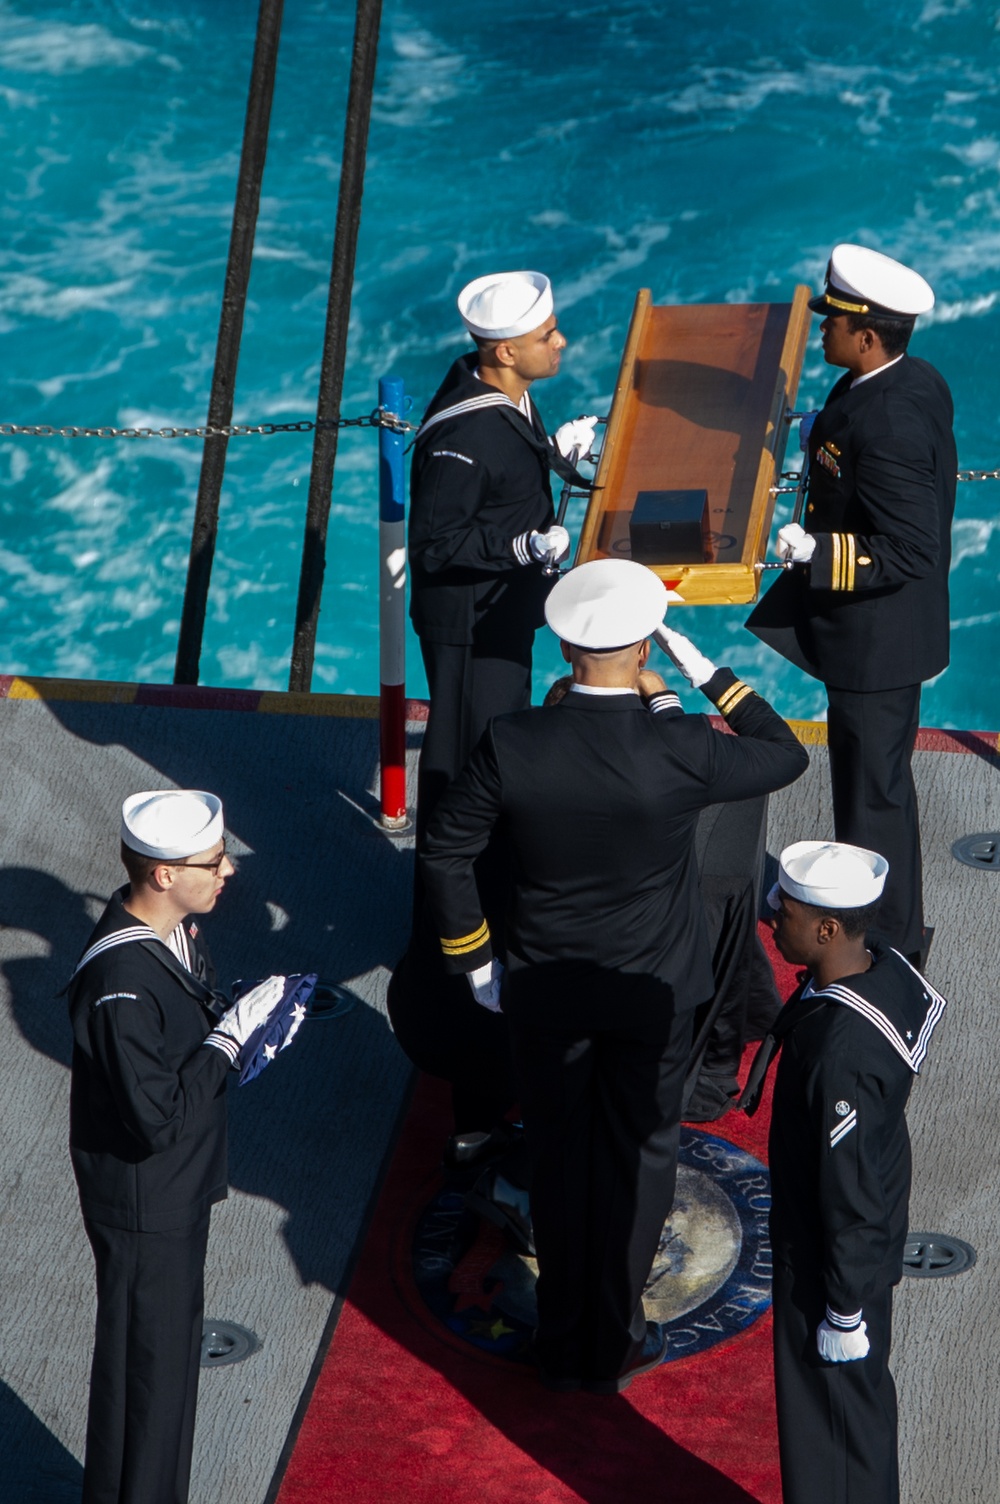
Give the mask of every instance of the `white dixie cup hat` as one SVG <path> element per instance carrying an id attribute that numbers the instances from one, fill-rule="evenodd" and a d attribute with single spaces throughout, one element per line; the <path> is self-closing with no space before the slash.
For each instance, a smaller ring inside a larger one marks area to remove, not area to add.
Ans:
<path id="1" fill-rule="evenodd" d="M 815 907 L 836 910 L 863 908 L 873 904 L 882 894 L 888 869 L 888 861 L 878 853 L 846 843 L 811 841 L 801 841 L 788 846 L 782 851 L 779 862 L 779 881 L 768 894 L 768 904 L 775 910 L 779 909 L 781 893 Z"/>
<path id="2" fill-rule="evenodd" d="M 126 798 L 122 805 L 121 840 L 129 848 L 143 855 L 165 861 L 181 860 L 209 849 L 224 836 L 224 820 L 221 800 L 214 794 L 196 790 L 141 791 Z"/>
<path id="3" fill-rule="evenodd" d="M 650 637 L 663 622 L 666 613 L 668 596 L 661 580 L 652 570 L 637 562 L 625 560 L 597 559 L 580 565 L 563 575 L 548 595 L 545 604 L 546 622 L 561 640 L 586 650 L 606 650 L 624 647 Z"/>
<path id="4" fill-rule="evenodd" d="M 478 278 L 467 284 L 458 295 L 457 304 L 462 321 L 473 336 L 489 339 L 514 338 L 537 328 L 549 318 L 554 309 L 550 278 L 538 272 L 523 270 L 490 274 Z"/>
<path id="5" fill-rule="evenodd" d="M 934 307 L 935 297 L 930 285 L 919 273 L 882 253 L 859 245 L 843 243 L 834 247 L 828 262 L 824 292 L 812 298 L 807 305 L 813 312 L 823 314 L 856 313 L 888 318 L 909 319 L 928 312 Z"/>

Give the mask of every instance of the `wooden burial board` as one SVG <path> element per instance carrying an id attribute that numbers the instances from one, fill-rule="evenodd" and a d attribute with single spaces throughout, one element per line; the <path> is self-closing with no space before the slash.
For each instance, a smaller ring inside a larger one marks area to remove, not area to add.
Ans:
<path id="1" fill-rule="evenodd" d="M 602 557 L 631 558 L 629 523 L 638 492 L 705 489 L 708 499 L 700 562 L 649 564 L 688 603 L 747 603 L 756 600 L 774 504 L 773 491 L 782 465 L 789 424 L 785 414 L 794 406 L 809 327 L 808 287 L 798 286 L 789 304 L 653 305 L 648 289 L 638 293 L 620 367 L 605 438 L 575 563 Z"/>

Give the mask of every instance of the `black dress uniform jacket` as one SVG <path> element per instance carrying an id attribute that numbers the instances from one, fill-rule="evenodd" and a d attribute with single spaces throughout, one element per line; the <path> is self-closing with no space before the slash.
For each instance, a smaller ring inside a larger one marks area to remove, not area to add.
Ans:
<path id="1" fill-rule="evenodd" d="M 807 755 L 779 715 L 727 669 L 719 669 L 705 688 L 738 736 L 722 736 L 705 716 L 684 714 L 674 696 L 672 706 L 651 715 L 637 695 L 593 696 L 570 692 L 561 703 L 494 719 L 465 770 L 439 803 L 427 833 L 423 863 L 427 893 L 439 919 L 446 964 L 451 971 L 472 971 L 491 957 L 490 936 L 474 881 L 473 864 L 494 825 L 500 822 L 513 859 L 511 908 L 507 918 L 507 958 L 509 969 L 537 968 L 566 977 L 568 1005 L 580 1008 L 579 985 L 589 973 L 637 979 L 636 1008 L 676 1013 L 697 1006 L 714 992 L 710 957 L 698 887 L 693 840 L 698 812 L 708 804 L 750 798 L 791 783 L 807 766 Z M 598 1006 L 605 1011 L 618 1006 L 604 996 Z"/>
<path id="2" fill-rule="evenodd" d="M 873 966 L 864 974 L 845 978 L 818 992 L 807 982 L 790 1001 L 782 1021 L 784 1039 L 776 1078 L 769 1151 L 773 1199 L 771 1230 L 775 1256 L 791 1264 L 804 1260 L 821 1271 L 830 1308 L 846 1316 L 861 1312 L 870 1293 L 901 1278 L 911 1172 L 905 1109 L 914 1075 L 920 1068 L 932 1033 L 944 1011 L 945 1001 L 894 949 L 875 944 Z"/>
<path id="3" fill-rule="evenodd" d="M 910 1147 L 904 1112 L 911 1085 L 946 1002 L 895 950 L 875 945 L 871 969 L 816 991 L 807 983 L 789 1003 L 779 1026 L 784 1035 L 773 1104 L 769 1151 L 773 1199 L 771 1229 L 774 1252 L 774 1353 L 782 1492 L 786 1504 L 896 1504 L 899 1498 L 896 1397 L 890 1364 L 892 1289 L 901 1277 L 911 1174 Z M 824 1363 L 817 1353 L 816 1330 L 824 1316 L 843 1329 L 864 1319 L 870 1348 L 866 1358 L 841 1363 Z"/>
<path id="4" fill-rule="evenodd" d="M 570 691 L 560 704 L 496 718 L 431 818 L 425 841 L 424 868 L 428 899 L 442 926 L 445 964 L 454 971 L 472 970 L 491 956 L 491 939 L 475 883 L 473 862 L 497 824 L 512 855 L 512 903 L 507 919 L 503 1009 L 510 1023 L 532 1170 L 531 1207 L 538 1260 L 536 1358 L 548 1376 L 573 1388 L 579 1381 L 611 1392 L 647 1339 L 641 1295 L 673 1197 L 683 1082 L 690 1047 L 692 1011 L 713 993 L 711 959 L 699 891 L 693 841 L 698 812 L 708 804 L 750 798 L 789 783 L 804 770 L 808 758 L 780 716 L 724 668 L 705 687 L 738 735 L 721 735 L 705 716 L 684 714 L 675 695 L 656 697 L 652 714 L 637 695 L 593 696 Z"/>
<path id="5" fill-rule="evenodd" d="M 830 687 L 869 692 L 917 684 L 941 672 L 949 662 L 949 596 L 950 534 L 955 502 L 957 459 L 952 427 L 954 405 L 943 377 L 926 361 L 906 356 L 853 387 L 848 372 L 835 384 L 809 435 L 808 508 L 802 524 L 818 540 L 811 563 L 782 573 L 748 619 L 747 627 L 773 649 Z"/>
<path id="6" fill-rule="evenodd" d="M 504 654 L 513 642 L 529 640 L 543 621 L 544 600 L 554 580 L 543 575 L 539 563 L 514 552 L 513 540 L 532 530 L 545 532 L 554 522 L 549 472 L 566 468 L 548 439 L 534 406 L 532 422 L 509 400 L 496 404 L 503 394 L 474 377 L 478 356 L 473 353 L 456 360 L 430 405 L 415 443 L 411 473 L 408 553 L 411 576 L 411 615 L 416 633 L 426 642 L 459 645 L 474 643 L 484 651 Z M 455 407 L 461 410 L 427 427 L 434 414 Z"/>
<path id="7" fill-rule="evenodd" d="M 191 1225 L 227 1194 L 226 1078 L 230 1063 L 224 1051 L 201 1047 L 215 1020 L 212 1012 L 214 969 L 198 925 L 188 919 L 184 926 L 194 973 L 187 971 L 165 945 L 153 940 L 118 945 L 91 959 L 70 984 L 69 1003 L 74 1035 L 70 1113 L 70 1147 L 84 1218 L 103 1225 L 138 1232 L 158 1232 Z M 112 897 L 86 948 L 116 932 L 136 927 L 139 922 L 123 908 L 124 887 Z"/>

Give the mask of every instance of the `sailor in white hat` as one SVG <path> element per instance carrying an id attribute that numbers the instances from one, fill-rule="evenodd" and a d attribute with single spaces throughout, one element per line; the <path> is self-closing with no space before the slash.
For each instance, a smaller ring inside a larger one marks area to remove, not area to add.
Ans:
<path id="1" fill-rule="evenodd" d="M 70 1149 L 84 1220 L 96 1263 L 98 1298 L 83 1486 L 83 1504 L 181 1504 L 187 1499 L 201 1343 L 203 1273 L 211 1205 L 227 1196 L 226 1080 L 274 1014 L 286 979 L 273 977 L 227 1009 L 215 988 L 215 974 L 199 919 L 214 908 L 234 870 L 226 849 L 222 803 L 212 792 L 170 789 L 138 792 L 125 799 L 121 814 L 121 856 L 130 882 L 113 895 L 86 945 L 68 989 L 74 1044 L 71 1072 Z"/>
<path id="2" fill-rule="evenodd" d="M 558 326 L 550 280 L 538 271 L 520 270 L 478 276 L 458 294 L 459 316 L 477 348 L 455 362 L 428 409 L 414 444 L 409 519 L 410 607 L 427 671 L 431 708 L 421 756 L 418 826 L 421 831 L 436 798 L 460 770 L 491 716 L 529 704 L 532 641 L 552 579 L 546 572 L 568 556 L 570 535 L 553 518 L 550 471 L 588 485 L 564 455 L 586 455 L 593 441 L 595 419 L 576 420 L 549 438 L 529 391 L 536 382 L 557 375 L 566 340 Z"/>
<path id="3" fill-rule="evenodd" d="M 643 1315 L 642 1292 L 674 1194 L 681 1097 L 691 1043 L 693 1010 L 712 996 L 714 980 L 693 850 L 697 813 L 710 803 L 751 798 L 793 781 L 807 765 L 807 755 L 779 716 L 726 668 L 717 669 L 685 637 L 663 626 L 668 597 L 658 577 L 636 561 L 591 560 L 563 576 L 547 598 L 546 617 L 572 667 L 573 685 L 559 704 L 495 718 L 466 767 L 438 803 L 425 834 L 422 869 L 447 971 L 468 980 L 478 1003 L 500 1007 L 511 1031 L 532 1169 L 531 1208 L 539 1268 L 536 1358 L 544 1382 L 554 1389 L 614 1394 L 663 1360 L 665 1335 Z M 477 882 L 477 860 L 498 825 L 510 854 L 513 890 L 507 909 L 506 970 L 502 970 Z M 654 633 L 683 674 L 723 713 L 737 736 L 720 735 L 706 716 L 685 714 L 676 695 L 646 667 Z M 635 1168 L 626 1185 L 618 1170 L 625 1159 Z"/>
<path id="4" fill-rule="evenodd" d="M 455 361 L 429 406 L 414 444 L 408 515 L 408 553 L 411 581 L 410 612 L 420 643 L 431 703 L 418 766 L 417 845 L 438 798 L 461 770 L 491 718 L 530 704 L 533 642 L 557 568 L 569 553 L 570 535 L 554 518 L 551 472 L 584 488 L 590 485 L 565 456 L 587 456 L 595 437 L 593 418 L 565 425 L 550 439 L 533 399 L 536 384 L 557 374 L 567 341 L 558 326 L 550 278 L 537 271 L 516 269 L 476 277 L 458 293 L 458 314 L 475 348 Z M 442 973 L 437 936 L 423 921 L 418 891 L 412 944 L 395 971 L 389 997 L 398 1038 L 420 1040 L 408 1053 L 421 1065 L 440 1060 L 443 1075 L 461 1074 L 465 1085 L 455 1093 L 456 1126 L 445 1155 L 465 1155 L 469 1145 L 487 1141 L 509 1105 L 511 1081 L 502 1022 L 491 1032 L 480 1017 L 471 1021 L 467 1038 L 456 1039 L 455 1020 L 469 1004 L 463 983 L 455 1000 Z"/>
<path id="5" fill-rule="evenodd" d="M 828 738 L 837 840 L 877 847 L 889 860 L 889 880 L 881 912 L 885 936 L 915 960 L 926 950 L 922 901 L 919 820 L 910 761 L 919 722 L 920 685 L 948 665 L 950 532 L 954 509 L 957 467 L 950 390 L 933 366 L 906 353 L 916 318 L 934 307 L 934 292 L 921 274 L 880 252 L 855 244 L 839 244 L 830 255 L 824 289 L 808 305 L 820 315 L 825 361 L 844 369 L 808 437 L 808 500 L 803 518 L 780 527 L 776 551 L 788 566 L 748 619 L 749 630 L 827 687 Z"/>
<path id="6" fill-rule="evenodd" d="M 786 1006 L 750 1073 L 757 1089 L 775 1048 L 780 1047 L 768 1152 L 771 1173 L 775 1376 L 784 1504 L 899 1504 L 895 1389 L 888 1365 L 893 1287 L 899 1281 L 908 1222 L 911 1156 L 904 1112 L 909 1094 L 946 1000 L 898 952 L 870 938 L 889 868 L 882 854 L 844 843 L 801 840 L 781 852 L 778 883 L 771 896 L 776 945 L 788 962 L 808 968 L 809 976 Z"/>

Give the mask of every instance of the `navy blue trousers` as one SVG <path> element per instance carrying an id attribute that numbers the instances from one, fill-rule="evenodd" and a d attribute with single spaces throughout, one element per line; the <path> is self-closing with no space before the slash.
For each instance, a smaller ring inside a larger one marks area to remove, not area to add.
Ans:
<path id="1" fill-rule="evenodd" d="M 98 1305 L 90 1391 L 82 1504 L 187 1504 L 200 1359 L 203 1308 L 203 1276 L 209 1226 L 209 1214 L 187 1229 L 141 1234 L 85 1221 L 96 1264 Z"/>

